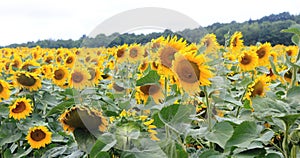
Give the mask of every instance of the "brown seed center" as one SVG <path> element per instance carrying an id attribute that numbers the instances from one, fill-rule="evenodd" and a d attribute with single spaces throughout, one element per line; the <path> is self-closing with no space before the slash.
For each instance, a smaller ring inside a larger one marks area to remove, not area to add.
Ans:
<path id="1" fill-rule="evenodd" d="M 46 133 L 39 129 L 34 130 L 32 133 L 31 131 L 30 137 L 35 141 L 40 141 L 44 139 L 45 139 L 46 135 Z"/>
<path id="2" fill-rule="evenodd" d="M 243 65 L 247 65 L 251 63 L 251 56 L 250 56 L 246 54 L 245 54 L 244 58 L 243 56 L 241 62 Z"/>
<path id="3" fill-rule="evenodd" d="M 88 71 L 91 77 L 90 77 L 89 81 L 92 81 L 96 76 L 96 71 L 94 69 L 90 68 L 88 68 Z"/>
<path id="4" fill-rule="evenodd" d="M 82 73 L 80 72 L 74 72 L 72 75 L 72 80 L 76 83 L 81 83 L 79 82 L 83 81 L 84 78 Z"/>
<path id="5" fill-rule="evenodd" d="M 253 90 L 253 91 L 251 95 L 253 97 L 254 97 L 258 95 L 261 96 L 263 94 L 264 90 L 264 86 L 262 82 L 260 81 L 259 81 L 254 85 Z"/>
<path id="6" fill-rule="evenodd" d="M 71 64 L 73 62 L 73 58 L 72 57 L 68 57 L 66 61 L 67 64 Z"/>
<path id="7" fill-rule="evenodd" d="M 181 60 L 178 64 L 178 65 L 175 71 L 180 79 L 185 82 L 192 83 L 198 82 L 200 78 L 200 71 L 196 63 L 186 60 Z"/>
<path id="8" fill-rule="evenodd" d="M 175 57 L 174 56 L 177 51 L 176 49 L 170 46 L 166 47 L 161 50 L 160 60 L 161 58 L 161 64 L 165 66 L 166 67 L 171 68 L 172 66 L 172 61 L 173 61 Z"/>
<path id="9" fill-rule="evenodd" d="M 130 55 L 129 53 L 130 57 L 134 58 L 138 56 L 138 52 L 137 48 L 132 48 L 130 51 Z"/>
<path id="10" fill-rule="evenodd" d="M 291 56 L 292 54 L 292 50 L 289 50 L 285 52 L 288 54 L 286 55 Z"/>
<path id="11" fill-rule="evenodd" d="M 22 113 L 26 108 L 26 106 L 24 102 L 22 101 L 20 102 L 18 102 L 16 106 L 12 111 L 14 113 Z"/>
<path id="12" fill-rule="evenodd" d="M 124 91 L 122 90 L 126 90 L 124 88 L 115 83 L 113 83 L 113 89 L 119 92 Z"/>
<path id="13" fill-rule="evenodd" d="M 156 93 L 160 90 L 160 87 L 157 85 L 143 85 L 145 86 L 141 86 L 140 89 L 145 95 L 152 95 Z"/>
<path id="14" fill-rule="evenodd" d="M 65 74 L 64 70 L 60 69 L 56 70 L 55 70 L 54 74 L 54 78 L 57 80 L 62 80 L 64 78 Z"/>
<path id="15" fill-rule="evenodd" d="M 18 83 L 19 83 L 24 86 L 32 86 L 36 83 L 36 79 L 34 77 L 30 76 L 29 77 L 24 74 L 20 74 L 17 78 Z"/>
<path id="16" fill-rule="evenodd" d="M 4 88 L 0 82 L 0 94 L 4 89 Z"/>
<path id="17" fill-rule="evenodd" d="M 123 57 L 125 53 L 125 49 L 123 47 L 122 49 L 118 49 L 117 52 L 117 57 L 119 58 Z"/>
<path id="18" fill-rule="evenodd" d="M 266 53 L 266 50 L 264 48 L 260 48 L 260 49 L 256 51 L 257 56 L 260 58 L 260 59 L 264 57 Z"/>

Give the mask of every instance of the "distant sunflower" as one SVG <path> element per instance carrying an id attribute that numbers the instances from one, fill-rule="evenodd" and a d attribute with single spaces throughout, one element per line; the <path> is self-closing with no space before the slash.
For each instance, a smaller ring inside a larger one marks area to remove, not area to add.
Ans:
<path id="1" fill-rule="evenodd" d="M 23 71 L 18 71 L 14 73 L 14 84 L 18 87 L 29 89 L 31 91 L 36 91 L 42 87 L 41 80 L 36 73 L 32 73 Z"/>
<path id="2" fill-rule="evenodd" d="M 258 57 L 258 66 L 265 66 L 269 64 L 269 60 L 271 45 L 270 43 L 265 43 L 261 45 L 257 48 L 256 53 Z"/>
<path id="3" fill-rule="evenodd" d="M 53 83 L 59 86 L 60 86 L 64 85 L 66 81 L 69 76 L 69 74 L 68 69 L 63 66 L 59 66 L 53 69 L 52 79 Z"/>
<path id="4" fill-rule="evenodd" d="M 53 65 L 51 64 L 46 64 L 48 65 L 44 65 L 41 67 L 41 71 L 44 78 L 48 79 L 52 79 L 53 75 L 52 71 L 53 73 Z"/>
<path id="5" fill-rule="evenodd" d="M 102 72 L 96 67 L 92 67 L 92 66 L 88 68 L 88 71 L 90 75 L 90 78 L 88 79 L 92 86 L 93 85 L 98 85 L 99 81 L 102 79 L 101 74 L 102 76 Z"/>
<path id="6" fill-rule="evenodd" d="M 298 53 L 298 46 L 288 46 L 285 48 L 286 54 L 287 56 L 291 57 L 291 62 L 295 62 L 296 61 L 296 57 Z"/>
<path id="7" fill-rule="evenodd" d="M 143 57 L 144 53 L 144 49 L 141 45 L 135 44 L 133 44 L 129 46 L 128 53 L 127 52 L 128 56 L 128 61 L 132 63 L 134 63 L 141 60 Z"/>
<path id="8" fill-rule="evenodd" d="M 90 85 L 90 81 L 89 80 L 91 77 L 87 70 L 84 69 L 79 67 L 75 67 L 77 68 L 74 68 L 70 75 L 69 79 L 69 83 L 72 88 L 81 89 L 85 88 L 86 86 Z"/>
<path id="9" fill-rule="evenodd" d="M 249 50 L 250 51 L 243 51 L 241 55 L 239 56 L 238 61 L 239 61 L 239 65 L 242 71 L 247 71 L 254 70 L 256 67 L 258 63 L 258 56 L 253 51 Z"/>
<path id="10" fill-rule="evenodd" d="M 29 99 L 23 98 L 19 98 L 17 99 L 16 99 L 12 105 L 11 104 L 9 108 L 10 110 L 9 116 L 10 118 L 13 117 L 14 119 L 21 120 L 19 119 L 24 119 L 31 114 L 33 110 L 32 108 L 32 104 L 30 102 L 32 101 Z"/>
<path id="11" fill-rule="evenodd" d="M 214 34 L 208 34 L 206 35 L 202 38 L 200 42 L 200 46 L 205 46 L 206 48 L 205 52 L 207 53 L 211 53 L 216 51 L 220 46 L 218 42 L 217 43 L 216 35 Z"/>
<path id="12" fill-rule="evenodd" d="M 246 94 L 245 97 L 247 99 L 252 103 L 251 100 L 251 98 L 258 96 L 265 96 L 266 91 L 269 90 L 270 81 L 270 77 L 266 76 L 267 75 L 263 75 L 258 77 L 257 77 L 253 83 L 248 86 L 248 89 Z"/>
<path id="13" fill-rule="evenodd" d="M 162 44 L 165 40 L 164 36 L 160 36 L 159 38 L 153 39 L 151 41 L 151 50 L 155 52 L 155 51 L 159 49 Z"/>
<path id="14" fill-rule="evenodd" d="M 10 98 L 10 93 L 11 95 L 10 89 L 10 85 L 5 81 L 0 79 L 0 101 L 1 103 L 1 99 L 5 99 L 5 100 Z"/>
<path id="15" fill-rule="evenodd" d="M 52 134 L 48 129 L 47 127 L 43 126 L 35 126 L 30 128 L 26 137 L 27 140 L 31 147 L 31 148 L 38 149 L 42 147 L 45 147 L 46 145 L 51 143 L 52 138 Z"/>
<path id="16" fill-rule="evenodd" d="M 140 72 L 144 72 L 149 66 L 149 63 L 145 60 L 142 62 L 141 62 L 138 68 Z"/>
<path id="17" fill-rule="evenodd" d="M 65 61 L 65 65 L 70 68 L 73 68 L 74 65 L 76 60 L 76 56 L 75 55 L 70 53 L 66 58 Z"/>
<path id="18" fill-rule="evenodd" d="M 128 45 L 126 44 L 121 45 L 123 46 L 118 46 L 117 50 L 116 48 L 116 52 L 117 62 L 120 63 L 121 63 L 127 60 L 128 55 L 127 53 Z"/>
<path id="19" fill-rule="evenodd" d="M 14 58 L 11 62 L 11 66 L 10 64 L 11 68 L 11 69 L 15 69 L 15 70 L 20 68 L 22 64 L 22 58 L 21 60 L 20 56 L 16 55 L 15 57 L 14 55 Z"/>
<path id="20" fill-rule="evenodd" d="M 208 80 L 213 76 L 210 70 L 208 69 L 209 67 L 205 65 L 205 59 L 203 55 L 201 55 L 195 56 L 194 54 L 190 53 L 185 53 L 184 55 L 178 54 L 175 55 L 175 60 L 174 60 L 172 69 L 175 73 L 179 81 L 180 85 L 188 94 L 192 95 L 200 91 L 199 85 L 208 85 L 212 83 Z"/>
<path id="21" fill-rule="evenodd" d="M 28 60 L 24 62 L 21 67 L 21 70 L 29 72 L 33 72 L 37 74 L 39 74 L 41 72 L 39 68 L 40 68 L 40 64 L 35 60 Z"/>
<path id="22" fill-rule="evenodd" d="M 136 94 L 136 98 L 139 104 L 143 102 L 145 104 L 147 101 L 149 96 L 151 96 L 156 104 L 159 104 L 163 98 L 164 96 L 160 85 L 154 84 L 148 84 L 150 85 L 146 85 L 140 86 L 136 88 L 137 92 Z"/>
<path id="23" fill-rule="evenodd" d="M 48 64 L 52 64 L 55 58 L 53 54 L 48 54 L 50 55 L 46 55 L 43 57 L 43 61 Z"/>
<path id="24" fill-rule="evenodd" d="M 81 107 L 75 106 L 77 107 L 73 107 L 70 109 L 65 111 L 58 119 L 59 121 L 62 125 L 64 130 L 68 132 L 72 132 L 76 129 L 84 129 L 90 131 L 98 131 L 103 132 L 106 130 L 108 123 L 107 118 L 103 117 L 101 112 L 97 110 L 93 109 L 90 109 L 86 107 Z"/>
<path id="25" fill-rule="evenodd" d="M 236 53 L 242 49 L 243 45 L 243 40 L 241 39 L 243 36 L 241 32 L 236 32 L 231 36 L 230 41 L 230 49 L 234 52 L 232 53 Z"/>

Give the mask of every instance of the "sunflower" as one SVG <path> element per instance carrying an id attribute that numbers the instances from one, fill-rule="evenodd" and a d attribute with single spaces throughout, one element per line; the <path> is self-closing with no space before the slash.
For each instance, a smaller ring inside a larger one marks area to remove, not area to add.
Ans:
<path id="1" fill-rule="evenodd" d="M 99 81 L 102 79 L 101 74 L 102 76 L 102 72 L 96 67 L 91 66 L 91 67 L 88 68 L 88 71 L 90 75 L 89 82 L 91 82 L 92 85 L 98 85 Z"/>
<path id="2" fill-rule="evenodd" d="M 60 86 L 64 85 L 66 81 L 69 76 L 69 72 L 68 72 L 67 68 L 66 68 L 63 66 L 59 66 L 53 69 L 52 79 L 53 83 L 59 86 Z"/>
<path id="3" fill-rule="evenodd" d="M 205 65 L 205 59 L 203 55 L 200 55 L 196 56 L 191 52 L 187 53 L 183 54 L 185 55 L 177 54 L 175 56 L 175 60 L 173 61 L 173 65 L 172 69 L 175 73 L 180 84 L 180 87 L 184 89 L 188 94 L 192 95 L 200 91 L 199 85 L 209 85 L 212 83 L 208 80 L 213 76 L 210 70 L 208 69 L 209 67 Z"/>
<path id="4" fill-rule="evenodd" d="M 44 65 L 41 67 L 41 71 L 44 78 L 48 79 L 52 79 L 53 75 L 52 71 L 53 73 L 53 65 L 51 64 L 46 64 L 48 65 Z"/>
<path id="5" fill-rule="evenodd" d="M 123 46 L 118 46 L 118 48 L 116 50 L 116 54 L 117 62 L 121 63 L 125 61 L 126 60 L 128 55 L 127 53 L 128 45 L 126 44 L 121 45 Z"/>
<path id="6" fill-rule="evenodd" d="M 11 62 L 11 66 L 10 64 L 11 70 L 15 70 L 20 68 L 22 64 L 22 60 L 20 56 L 16 55 L 15 55 L 13 60 Z"/>
<path id="7" fill-rule="evenodd" d="M 70 53 L 69 54 L 65 59 L 64 62 L 67 67 L 72 68 L 73 68 L 74 65 L 76 60 L 76 56 L 74 54 Z"/>
<path id="8" fill-rule="evenodd" d="M 9 108 L 10 110 L 9 116 L 10 118 L 13 117 L 15 119 L 21 120 L 19 119 L 24 119 L 31 114 L 33 110 L 32 108 L 32 104 L 30 102 L 32 101 L 29 99 L 23 98 L 20 98 L 16 99 L 12 105 L 11 104 Z"/>
<path id="9" fill-rule="evenodd" d="M 143 72 L 149 67 L 149 63 L 145 60 L 142 62 L 141 62 L 138 68 L 139 72 Z"/>
<path id="10" fill-rule="evenodd" d="M 265 66 L 269 64 L 269 58 L 270 54 L 271 44 L 267 42 L 268 43 L 265 43 L 261 45 L 257 48 L 256 53 L 258 57 L 258 66 Z"/>
<path id="11" fill-rule="evenodd" d="M 270 77 L 269 77 L 265 75 L 260 75 L 262 76 L 257 77 L 253 83 L 248 86 L 247 92 L 245 96 L 246 99 L 250 101 L 250 102 L 252 105 L 251 98 L 258 96 L 265 96 L 265 93 L 268 89 L 269 91 L 270 80 L 271 80 Z"/>
<path id="12" fill-rule="evenodd" d="M 206 35 L 202 38 L 200 42 L 200 46 L 205 46 L 206 48 L 205 52 L 208 53 L 212 53 L 216 51 L 220 46 L 216 39 L 216 35 L 214 34 L 208 34 Z"/>
<path id="13" fill-rule="evenodd" d="M 164 96 L 163 92 L 161 88 L 161 85 L 153 84 L 148 84 L 150 85 L 145 85 L 137 87 L 136 89 L 137 91 L 135 95 L 138 103 L 142 103 L 146 104 L 147 101 L 149 96 L 151 96 L 156 104 L 159 104 L 163 98 Z"/>
<path id="14" fill-rule="evenodd" d="M 151 47 L 152 51 L 158 50 L 159 49 L 161 45 L 165 40 L 164 36 L 160 36 L 160 37 L 156 39 L 152 39 L 151 42 Z"/>
<path id="15" fill-rule="evenodd" d="M 103 132 L 106 130 L 108 123 L 107 118 L 103 117 L 101 112 L 97 110 L 93 109 L 90 109 L 86 107 L 81 107 L 75 106 L 70 109 L 65 111 L 58 119 L 62 125 L 64 130 L 68 132 L 72 132 L 76 129 L 85 129 L 91 131 L 98 131 Z"/>
<path id="16" fill-rule="evenodd" d="M 133 44 L 129 46 L 128 52 L 127 55 L 128 53 L 128 58 L 129 62 L 133 63 L 137 63 L 136 62 L 141 60 L 143 58 L 144 52 L 143 50 L 145 49 L 141 46 L 137 44 Z"/>
<path id="17" fill-rule="evenodd" d="M 51 54 L 53 53 L 49 54 L 43 57 L 43 61 L 48 64 L 52 64 L 55 58 L 53 54 Z"/>
<path id="18" fill-rule="evenodd" d="M 30 128 L 26 137 L 27 140 L 31 147 L 31 148 L 38 149 L 42 147 L 45 147 L 46 145 L 51 143 L 52 135 L 52 134 L 48 129 L 47 127 L 43 126 L 35 126 Z"/>
<path id="19" fill-rule="evenodd" d="M 296 61 L 296 57 L 298 53 L 298 46 L 287 46 L 285 49 L 286 55 L 290 57 L 291 57 L 291 62 L 295 62 Z"/>
<path id="20" fill-rule="evenodd" d="M 72 88 L 82 89 L 89 85 L 90 85 L 91 82 L 89 80 L 91 77 L 88 71 L 85 69 L 81 67 L 76 67 L 78 68 L 74 68 L 69 78 L 69 83 Z"/>
<path id="21" fill-rule="evenodd" d="M 239 65 L 242 71 L 247 71 L 254 70 L 256 67 L 258 63 L 258 57 L 254 51 L 249 50 L 247 51 L 243 51 L 241 55 L 238 57 Z"/>
<path id="22" fill-rule="evenodd" d="M 10 97 L 11 92 L 10 92 L 9 88 L 10 90 L 10 85 L 5 81 L 0 79 L 0 101 L 3 99 L 9 99 Z"/>
<path id="23" fill-rule="evenodd" d="M 14 79 L 14 84 L 18 87 L 29 89 L 31 91 L 36 91 L 42 87 L 41 80 L 36 73 L 32 73 L 23 71 L 19 71 L 15 72 L 13 77 Z"/>
<path id="24" fill-rule="evenodd" d="M 21 70 L 29 72 L 33 72 L 37 74 L 41 74 L 39 73 L 41 72 L 39 68 L 40 66 L 40 64 L 35 60 L 28 60 L 24 62 L 21 67 Z"/>
<path id="25" fill-rule="evenodd" d="M 230 41 L 230 49 L 234 52 L 232 53 L 236 53 L 240 51 L 243 47 L 243 40 L 241 39 L 243 36 L 241 32 L 236 32 L 231 36 Z"/>

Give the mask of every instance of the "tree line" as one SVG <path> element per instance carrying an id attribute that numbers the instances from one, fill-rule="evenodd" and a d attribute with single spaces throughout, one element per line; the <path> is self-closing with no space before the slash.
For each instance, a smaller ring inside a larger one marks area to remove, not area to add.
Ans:
<path id="1" fill-rule="evenodd" d="M 274 14 L 267 16 L 261 18 L 257 20 L 250 19 L 247 21 L 240 23 L 233 21 L 230 23 L 221 24 L 223 23 L 215 23 L 209 26 L 205 27 L 201 27 L 193 29 L 186 29 L 182 31 L 174 32 L 170 30 L 166 30 L 163 32 L 156 32 L 145 35 L 146 34 L 123 33 L 125 34 L 115 33 L 110 35 L 100 34 L 95 37 L 91 37 L 84 35 L 80 38 L 76 40 L 69 39 L 65 40 L 60 39 L 58 40 L 39 40 L 35 42 L 32 41 L 30 42 L 19 44 L 11 44 L 4 47 L 34 47 L 38 45 L 44 48 L 58 48 L 62 47 L 66 48 L 83 47 L 98 47 L 103 46 L 110 47 L 124 44 L 125 43 L 131 44 L 132 43 L 139 43 L 144 44 L 150 41 L 161 36 L 167 37 L 168 36 L 176 35 L 180 37 L 184 37 L 189 42 L 194 42 L 198 43 L 203 36 L 207 33 L 214 33 L 216 36 L 219 43 L 223 45 L 225 44 L 226 36 L 233 34 L 236 31 L 242 31 L 244 38 L 244 45 L 253 45 L 259 42 L 269 42 L 273 45 L 280 44 L 288 45 L 292 45 L 291 38 L 292 34 L 282 33 L 281 30 L 287 28 L 293 24 L 300 23 L 300 15 L 292 15 L 288 12 L 284 12 L 279 14 Z"/>

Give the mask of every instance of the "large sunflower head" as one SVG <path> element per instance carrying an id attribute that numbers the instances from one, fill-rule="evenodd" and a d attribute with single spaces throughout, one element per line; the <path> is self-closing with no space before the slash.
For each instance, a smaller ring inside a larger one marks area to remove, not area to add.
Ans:
<path id="1" fill-rule="evenodd" d="M 29 99 L 23 98 L 19 98 L 17 99 L 16 99 L 12 105 L 11 104 L 9 108 L 10 110 L 9 116 L 10 118 L 13 117 L 14 119 L 21 120 L 19 119 L 24 119 L 32 113 L 32 104 L 30 102 L 32 101 Z"/>
<path id="2" fill-rule="evenodd" d="M 271 47 L 271 44 L 267 42 L 268 43 L 265 43 L 261 45 L 257 48 L 256 53 L 258 57 L 258 65 L 261 66 L 265 66 L 269 64 L 269 59 Z"/>
<path id="3" fill-rule="evenodd" d="M 42 147 L 45 147 L 46 145 L 51 143 L 52 135 L 52 134 L 48 129 L 47 127 L 43 126 L 35 126 L 30 128 L 26 137 L 27 140 L 31 147 L 31 148 L 38 149 Z"/>
<path id="4" fill-rule="evenodd" d="M 242 38 L 243 36 L 241 32 L 236 32 L 231 36 L 230 41 L 230 49 L 234 52 L 232 53 L 236 53 L 241 50 L 243 46 L 243 42 Z"/>
<path id="5" fill-rule="evenodd" d="M 238 59 L 239 63 L 239 65 L 242 71 L 247 71 L 254 70 L 256 67 L 258 63 L 258 57 L 254 51 L 252 50 L 246 50 L 248 51 L 243 51 L 241 55 L 240 55 Z"/>
<path id="6" fill-rule="evenodd" d="M 208 85 L 212 83 L 208 80 L 213 76 L 212 73 L 205 64 L 205 57 L 202 55 L 195 56 L 192 52 L 186 52 L 188 53 L 184 53 L 184 55 L 180 54 L 176 54 L 172 69 L 175 73 L 179 81 L 180 87 L 182 87 L 185 91 L 191 95 L 195 94 L 195 93 L 199 92 L 200 88 L 198 87 L 201 85 Z"/>
<path id="7" fill-rule="evenodd" d="M 52 79 L 53 83 L 59 86 L 60 86 L 64 85 L 66 81 L 69 76 L 69 72 L 68 72 L 67 68 L 66 68 L 63 66 L 59 66 L 53 69 Z"/>
<path id="8" fill-rule="evenodd" d="M 104 132 L 106 129 L 108 125 L 107 118 L 103 117 L 101 112 L 97 110 L 84 107 L 75 106 L 70 109 L 65 111 L 58 119 L 62 125 L 64 130 L 68 132 L 72 132 L 76 129 L 82 129 L 90 131 L 97 131 Z"/>
<path id="9" fill-rule="evenodd" d="M 91 83 L 89 80 L 91 77 L 88 71 L 85 69 L 81 67 L 75 67 L 72 71 L 69 78 L 69 83 L 72 88 L 81 89 L 82 89 L 92 84 Z"/>
<path id="10" fill-rule="evenodd" d="M 36 73 L 32 73 L 24 71 L 18 71 L 14 73 L 14 84 L 18 87 L 25 88 L 31 91 L 36 91 L 42 87 L 41 80 Z"/>

